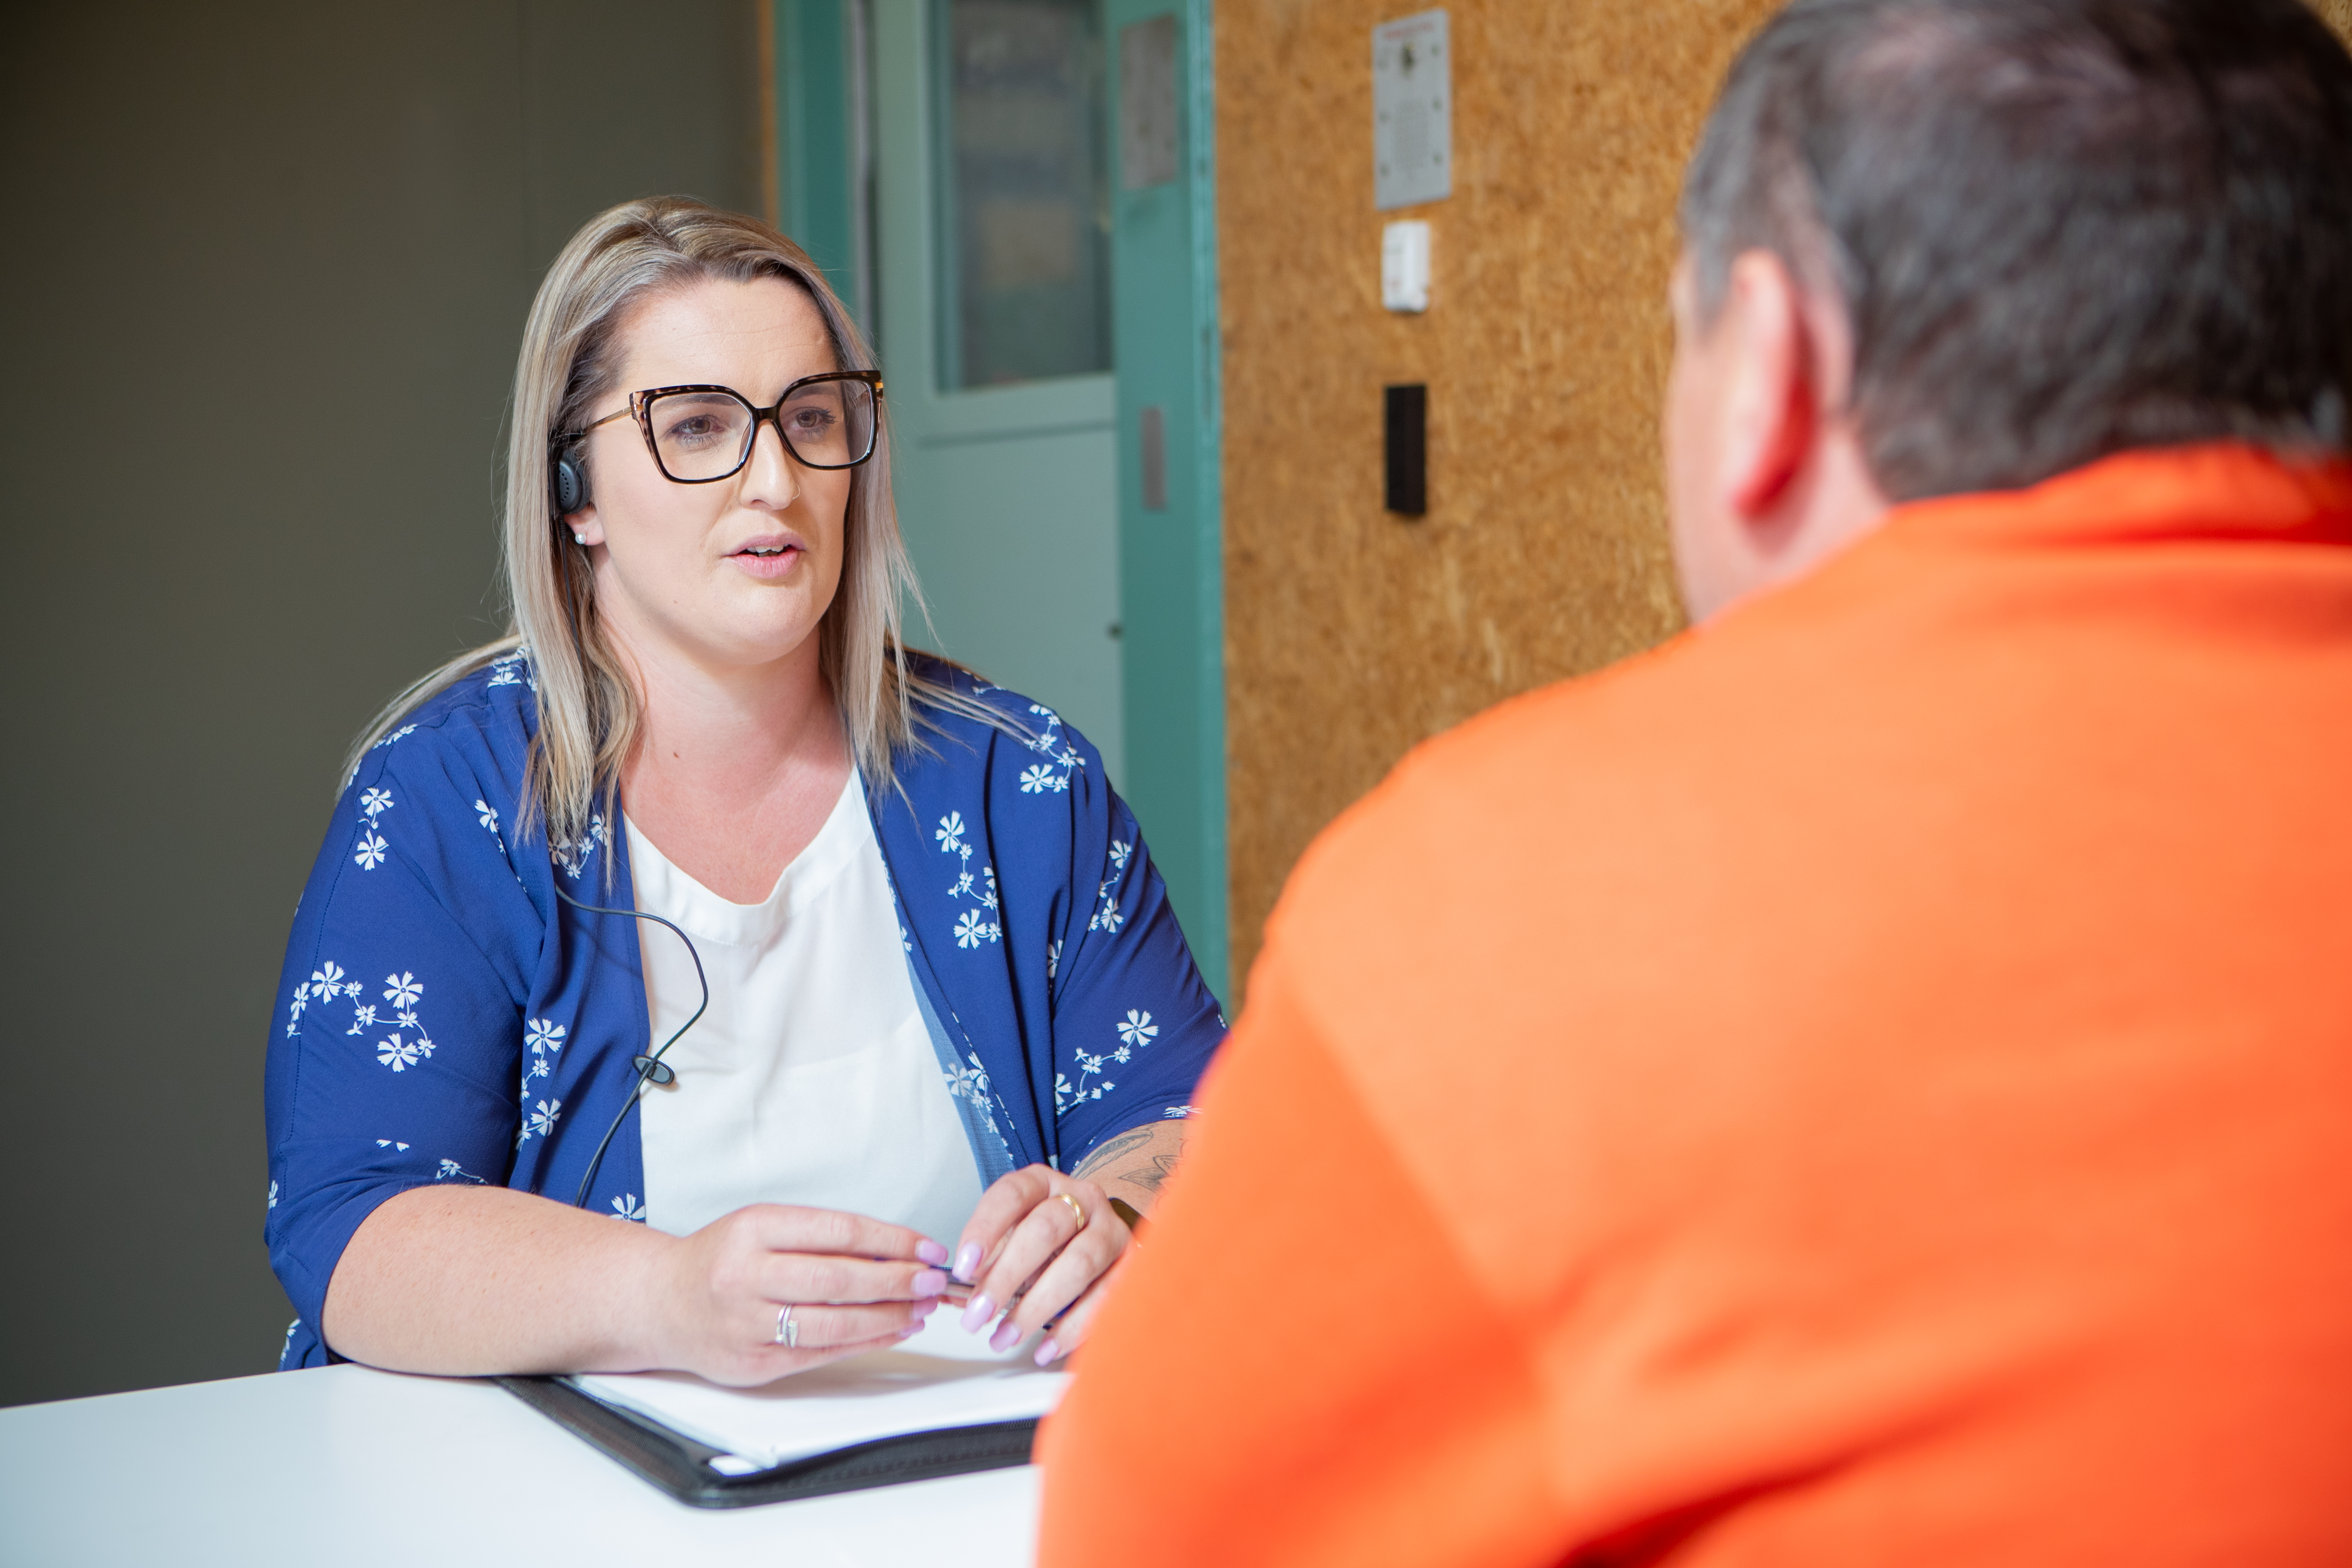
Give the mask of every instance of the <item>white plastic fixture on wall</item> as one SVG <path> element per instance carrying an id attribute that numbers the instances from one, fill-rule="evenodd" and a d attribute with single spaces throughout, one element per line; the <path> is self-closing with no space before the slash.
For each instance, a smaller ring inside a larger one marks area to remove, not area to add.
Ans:
<path id="1" fill-rule="evenodd" d="M 1381 279 L 1382 305 L 1391 311 L 1419 313 L 1428 310 L 1431 271 L 1431 225 L 1422 220 L 1400 220 L 1385 224 L 1382 232 Z"/>

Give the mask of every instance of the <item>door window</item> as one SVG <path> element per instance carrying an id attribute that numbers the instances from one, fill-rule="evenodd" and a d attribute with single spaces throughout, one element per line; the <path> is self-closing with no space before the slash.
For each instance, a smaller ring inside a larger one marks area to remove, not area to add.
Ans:
<path id="1" fill-rule="evenodd" d="M 1109 220 L 1102 37 L 1097 0 L 932 0 L 932 97 L 941 145 L 937 150 L 940 253 L 936 265 L 940 388 L 950 392 L 1110 371 Z"/>

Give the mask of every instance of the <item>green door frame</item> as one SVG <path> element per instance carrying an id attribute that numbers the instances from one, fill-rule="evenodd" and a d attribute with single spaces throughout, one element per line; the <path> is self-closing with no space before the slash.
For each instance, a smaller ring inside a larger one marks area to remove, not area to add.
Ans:
<path id="1" fill-rule="evenodd" d="M 1127 794 L 1143 824 L 1204 977 L 1217 995 L 1230 997 L 1221 527 L 1221 411 L 1214 222 L 1211 0 L 1104 0 L 1110 125 L 1120 125 L 1121 27 L 1172 12 L 1177 23 L 1178 177 L 1141 190 L 1115 189 L 1112 240 L 1114 351 L 1118 419 L 1120 588 L 1123 634 Z M 1141 433 L 1146 408 L 1159 408 L 1165 444 L 1165 510 L 1145 510 Z"/>
<path id="2" fill-rule="evenodd" d="M 772 26 L 765 31 L 774 51 L 767 66 L 776 137 L 774 207 L 780 228 L 803 247 L 869 333 L 874 329 L 865 279 L 858 278 L 853 162 L 858 141 L 853 118 L 858 100 L 852 90 L 852 45 L 845 0 L 770 0 Z"/>
<path id="3" fill-rule="evenodd" d="M 1112 244 L 1114 347 L 1118 466 L 1118 533 L 1125 747 L 1122 789 L 1148 832 L 1153 854 L 1207 983 L 1219 996 L 1230 996 L 1223 621 L 1221 409 L 1214 215 L 1211 0 L 1103 0 L 1110 125 L 1119 124 L 1119 29 L 1132 23 L 1172 13 L 1178 24 L 1179 173 L 1174 180 L 1137 191 L 1115 190 Z M 859 299 L 851 164 L 855 136 L 846 0 L 772 0 L 778 178 L 777 212 L 846 299 Z M 1140 435 L 1146 408 L 1158 410 L 1165 445 L 1165 507 L 1146 510 Z"/>

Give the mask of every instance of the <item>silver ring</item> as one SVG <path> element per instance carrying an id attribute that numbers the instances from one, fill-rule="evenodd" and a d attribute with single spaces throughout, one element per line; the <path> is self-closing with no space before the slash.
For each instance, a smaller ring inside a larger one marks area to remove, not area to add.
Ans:
<path id="1" fill-rule="evenodd" d="M 788 1349 L 797 1349 L 800 1326 L 793 1319 L 794 1307 L 790 1303 L 782 1308 L 778 1317 L 774 1342 Z"/>

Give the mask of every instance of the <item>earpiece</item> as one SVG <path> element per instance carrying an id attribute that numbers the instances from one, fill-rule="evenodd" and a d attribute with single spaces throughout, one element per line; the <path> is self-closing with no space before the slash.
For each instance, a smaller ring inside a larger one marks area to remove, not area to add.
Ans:
<path id="1" fill-rule="evenodd" d="M 558 517 L 568 516 L 589 504 L 590 493 L 588 475 L 583 463 L 573 451 L 568 450 L 557 454 L 552 462 L 552 486 Z"/>

